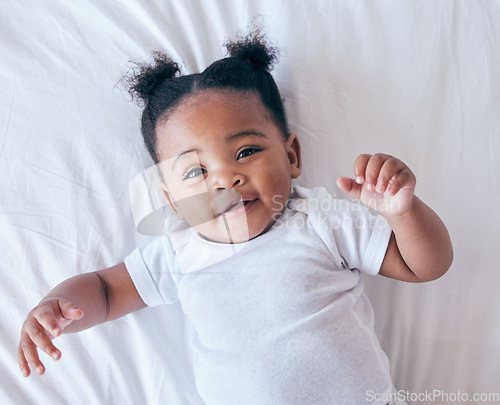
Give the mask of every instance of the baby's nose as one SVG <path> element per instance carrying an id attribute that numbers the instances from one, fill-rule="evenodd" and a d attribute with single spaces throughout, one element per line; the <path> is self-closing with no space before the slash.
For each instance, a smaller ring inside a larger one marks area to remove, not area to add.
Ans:
<path id="1" fill-rule="evenodd" d="M 231 189 L 237 186 L 242 186 L 245 182 L 245 177 L 242 173 L 225 170 L 227 171 L 222 171 L 214 176 L 213 184 L 212 189 L 219 190 L 227 189 Z"/>

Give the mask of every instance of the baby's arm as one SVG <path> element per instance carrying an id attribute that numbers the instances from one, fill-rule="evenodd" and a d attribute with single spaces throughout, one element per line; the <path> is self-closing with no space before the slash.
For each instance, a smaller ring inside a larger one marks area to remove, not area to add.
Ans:
<path id="1" fill-rule="evenodd" d="M 60 352 L 51 341 L 62 333 L 77 332 L 101 323 L 115 319 L 144 307 L 145 305 L 137 292 L 123 262 L 115 266 L 95 272 L 78 275 L 66 280 L 55 287 L 29 314 L 22 328 L 20 342 L 18 350 L 18 361 L 22 372 L 25 377 L 29 376 L 31 367 L 40 375 L 44 373 L 45 369 L 39 358 L 38 347 L 57 361 L 61 356 Z"/>
<path id="2" fill-rule="evenodd" d="M 453 259 L 453 250 L 447 229 L 436 213 L 418 198 L 414 194 L 416 180 L 414 175 L 408 167 L 398 159 L 388 155 L 378 154 L 374 155 L 360 155 L 355 161 L 355 180 L 344 177 L 338 178 L 337 183 L 343 191 L 360 200 L 380 213 L 390 225 L 393 231 L 385 257 L 379 274 L 396 279 L 411 282 L 421 282 L 433 280 L 442 276 L 449 268 Z"/>

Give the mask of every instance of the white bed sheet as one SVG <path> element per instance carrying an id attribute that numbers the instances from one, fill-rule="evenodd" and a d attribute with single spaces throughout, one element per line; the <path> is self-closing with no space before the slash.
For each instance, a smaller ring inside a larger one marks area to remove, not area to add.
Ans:
<path id="1" fill-rule="evenodd" d="M 147 309 L 77 335 L 66 335 L 56 340 L 64 355 L 58 363 L 43 355 L 48 373 L 24 379 L 18 369 L 16 355 L 19 331 L 26 314 L 53 285 L 73 275 L 112 265 L 122 260 L 134 247 L 150 240 L 135 231 L 128 194 L 129 180 L 152 163 L 141 142 L 139 123 L 140 110 L 117 85 L 130 60 L 144 60 L 155 47 L 166 50 L 183 65 L 184 73 L 197 72 L 222 55 L 222 42 L 259 15 L 268 32 L 284 51 L 274 74 L 286 102 L 291 129 L 300 135 L 305 166 L 299 184 L 308 186 L 323 185 L 336 194 L 335 177 L 351 173 L 353 161 L 359 153 L 387 152 L 405 160 L 418 176 L 417 194 L 437 211 L 450 229 L 456 257 L 451 270 L 438 282 L 411 286 L 378 277 L 368 279 L 367 288 L 376 312 L 376 330 L 391 361 L 394 382 L 411 403 L 457 403 L 459 392 L 475 403 L 500 403 L 500 275 L 497 254 L 500 244 L 500 74 L 500 1 L 448 1 L 232 0 L 124 1 L 7 0 L 0 3 L 0 282 L 2 286 L 0 340 L 0 404 L 164 404 L 189 405 L 199 403 L 193 381 L 186 339 L 187 327 L 178 306 Z"/>

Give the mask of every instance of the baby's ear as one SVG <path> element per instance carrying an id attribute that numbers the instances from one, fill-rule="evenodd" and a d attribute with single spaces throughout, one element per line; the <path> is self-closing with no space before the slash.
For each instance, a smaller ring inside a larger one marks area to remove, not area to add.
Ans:
<path id="1" fill-rule="evenodd" d="M 290 133 L 285 144 L 288 158 L 290 163 L 291 173 L 291 177 L 294 179 L 299 177 L 301 173 L 301 148 L 300 143 L 296 134 Z"/>
<path id="2" fill-rule="evenodd" d="M 174 200 L 172 199 L 165 183 L 162 179 L 159 183 L 159 185 L 168 203 L 171 207 L 174 212 L 180 220 L 184 220 L 184 216 L 178 206 L 176 205 Z"/>

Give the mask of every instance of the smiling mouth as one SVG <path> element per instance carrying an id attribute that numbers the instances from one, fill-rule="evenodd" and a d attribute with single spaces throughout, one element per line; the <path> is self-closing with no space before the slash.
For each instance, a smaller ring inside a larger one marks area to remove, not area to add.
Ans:
<path id="1" fill-rule="evenodd" d="M 229 205 L 226 209 L 218 214 L 217 213 L 217 217 L 222 215 L 227 216 L 231 216 L 240 214 L 240 213 L 248 211 L 253 205 L 257 199 L 253 199 L 255 200 L 250 200 L 238 201 L 237 203 L 233 203 Z"/>

